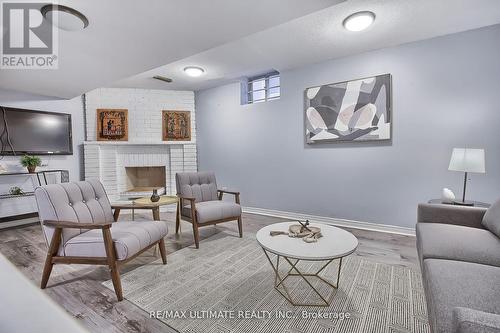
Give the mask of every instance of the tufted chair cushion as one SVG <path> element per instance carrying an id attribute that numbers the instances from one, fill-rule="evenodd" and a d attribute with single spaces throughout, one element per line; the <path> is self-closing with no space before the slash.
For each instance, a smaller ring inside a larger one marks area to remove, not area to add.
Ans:
<path id="1" fill-rule="evenodd" d="M 90 223 L 114 222 L 111 206 L 102 184 L 97 180 L 92 180 L 69 183 L 51 184 L 35 188 L 35 195 L 38 207 L 40 221 L 49 220 Z M 62 234 L 62 244 L 86 231 L 86 229 L 73 229 L 65 228 Z M 47 244 L 50 244 L 54 230 L 54 228 L 42 225 Z"/>
<path id="2" fill-rule="evenodd" d="M 217 187 L 215 175 L 213 172 L 196 172 L 192 173 L 176 173 L 176 183 L 177 193 L 183 196 L 188 197 L 194 197 L 196 200 L 196 202 L 201 202 L 214 200 L 218 200 L 217 193 Z"/>

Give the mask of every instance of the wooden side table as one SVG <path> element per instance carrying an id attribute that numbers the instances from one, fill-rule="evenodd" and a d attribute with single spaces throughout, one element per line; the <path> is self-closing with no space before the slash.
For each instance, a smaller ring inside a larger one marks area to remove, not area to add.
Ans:
<path id="1" fill-rule="evenodd" d="M 455 205 L 453 202 L 444 200 L 442 199 L 432 199 L 427 202 L 430 204 L 438 204 Z M 473 206 L 468 206 L 470 207 L 474 207 L 489 208 L 491 205 L 487 203 L 476 201 L 471 201 L 473 204 Z M 465 207 L 467 206 L 463 206 L 461 207 Z"/>
<path id="2" fill-rule="evenodd" d="M 180 221 L 180 216 L 179 201 L 177 196 L 161 196 L 159 202 L 152 202 L 149 197 L 140 198 L 133 201 L 121 204 L 114 204 L 111 206 L 114 211 L 114 220 L 117 221 L 119 217 L 120 213 L 122 209 L 128 209 L 132 210 L 132 220 L 134 220 L 134 213 L 136 209 L 145 210 L 152 210 L 153 220 L 158 221 L 160 220 L 160 212 L 159 210 L 161 206 L 175 204 L 177 205 L 176 214 L 176 222 Z"/>

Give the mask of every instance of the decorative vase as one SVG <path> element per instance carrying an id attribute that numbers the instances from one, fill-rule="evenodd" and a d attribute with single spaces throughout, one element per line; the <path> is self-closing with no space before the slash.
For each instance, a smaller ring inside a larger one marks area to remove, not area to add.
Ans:
<path id="1" fill-rule="evenodd" d="M 451 201 L 455 200 L 455 195 L 450 189 L 446 188 L 445 187 L 442 191 L 442 199 L 445 201 Z"/>
<path id="2" fill-rule="evenodd" d="M 150 199 L 151 199 L 152 202 L 158 202 L 160 200 L 160 196 L 158 194 L 156 189 L 152 191 L 154 192 L 153 193 Z"/>
<path id="3" fill-rule="evenodd" d="M 36 167 L 37 166 L 28 166 L 27 168 L 29 173 L 35 173 Z"/>

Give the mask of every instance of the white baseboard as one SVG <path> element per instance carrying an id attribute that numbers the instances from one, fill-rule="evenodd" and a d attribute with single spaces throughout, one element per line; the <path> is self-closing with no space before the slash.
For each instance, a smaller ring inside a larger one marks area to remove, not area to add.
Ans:
<path id="1" fill-rule="evenodd" d="M 302 220 L 307 220 L 314 222 L 334 225 L 337 226 L 366 230 L 374 231 L 404 235 L 415 236 L 415 230 L 411 228 L 380 224 L 336 218 L 289 212 L 268 209 L 249 207 L 243 207 L 243 212 L 248 213 L 289 219 Z"/>

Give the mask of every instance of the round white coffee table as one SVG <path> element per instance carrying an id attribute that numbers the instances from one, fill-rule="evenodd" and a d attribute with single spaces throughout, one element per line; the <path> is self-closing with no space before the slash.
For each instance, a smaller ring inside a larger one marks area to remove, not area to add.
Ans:
<path id="1" fill-rule="evenodd" d="M 329 306 L 335 293 L 334 290 L 338 288 L 342 263 L 342 258 L 347 256 L 354 252 L 358 245 L 358 241 L 356 237 L 349 232 L 333 226 L 322 224 L 311 223 L 309 227 L 319 227 L 323 236 L 314 243 L 306 243 L 300 238 L 294 238 L 284 235 L 270 236 L 271 231 L 288 231 L 290 225 L 298 225 L 298 222 L 284 222 L 266 226 L 258 231 L 256 235 L 257 241 L 263 249 L 265 254 L 275 273 L 275 281 L 274 285 L 275 289 L 293 305 L 300 306 Z M 320 303 L 311 303 L 295 301 L 292 295 L 284 283 L 286 279 L 291 276 L 297 276 L 302 278 L 323 301 Z M 336 259 L 339 259 L 339 264 L 336 284 L 319 275 L 324 269 Z M 300 261 L 325 261 L 325 263 L 320 269 L 313 273 L 302 273 L 297 266 Z M 332 289 L 330 295 L 325 297 L 319 292 L 307 278 L 308 277 L 318 278 L 325 283 Z M 283 277 L 279 272 L 280 257 L 291 266 L 289 270 Z M 276 254 L 276 262 L 274 263 L 268 253 Z"/>

